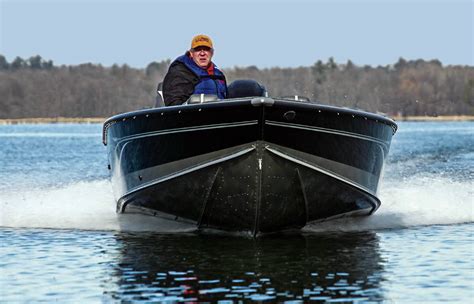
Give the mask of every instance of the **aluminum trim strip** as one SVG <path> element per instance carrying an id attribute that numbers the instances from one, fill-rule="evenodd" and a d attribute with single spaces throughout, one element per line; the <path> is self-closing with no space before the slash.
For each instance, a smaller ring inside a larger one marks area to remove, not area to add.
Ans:
<path id="1" fill-rule="evenodd" d="M 221 158 L 217 159 L 186 169 L 177 172 L 169 175 L 158 178 L 146 183 L 132 189 L 121 196 L 119 200 L 120 200 L 129 195 L 145 188 L 167 181 L 189 173 L 196 171 L 209 166 L 229 160 L 238 157 L 256 149 L 254 145 L 253 146 L 234 153 Z"/>
<path id="2" fill-rule="evenodd" d="M 338 131 L 331 129 L 316 127 L 312 127 L 304 125 L 294 124 L 281 122 L 271 121 L 265 121 L 266 126 L 267 125 L 292 128 L 300 129 L 317 132 L 326 133 L 344 136 L 355 138 L 368 141 L 374 142 L 378 144 L 383 145 L 387 150 L 389 145 L 388 142 L 383 141 L 369 136 L 359 135 L 354 133 L 343 131 Z"/>
<path id="3" fill-rule="evenodd" d="M 265 149 L 281 157 L 299 164 L 324 174 L 341 181 L 345 183 L 355 187 L 373 196 L 376 196 L 374 192 L 367 188 L 359 184 L 349 180 L 335 173 L 315 165 L 310 164 L 298 159 L 266 146 Z"/>

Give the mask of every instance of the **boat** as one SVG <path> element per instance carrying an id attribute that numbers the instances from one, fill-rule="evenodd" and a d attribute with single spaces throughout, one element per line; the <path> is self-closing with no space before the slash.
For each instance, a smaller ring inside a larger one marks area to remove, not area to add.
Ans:
<path id="1" fill-rule="evenodd" d="M 198 229 L 215 229 L 229 231 L 247 232 L 255 236 L 261 234 L 301 228 L 307 225 L 347 216 L 365 216 L 373 214 L 381 204 L 377 192 L 393 135 L 397 129 L 396 123 L 384 115 L 312 102 L 300 97 L 270 97 L 263 86 L 253 80 L 237 80 L 229 85 L 229 99 L 219 100 L 213 95 L 193 95 L 184 105 L 143 109 L 117 115 L 106 120 L 103 126 L 103 142 L 107 147 L 110 175 L 118 213 L 137 213 L 160 217 L 193 225 Z"/>

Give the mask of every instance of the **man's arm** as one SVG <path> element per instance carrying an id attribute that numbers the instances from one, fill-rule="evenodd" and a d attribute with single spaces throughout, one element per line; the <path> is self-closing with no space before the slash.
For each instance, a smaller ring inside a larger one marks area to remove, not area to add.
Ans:
<path id="1" fill-rule="evenodd" d="M 195 86 L 199 80 L 197 76 L 192 72 L 183 64 L 178 62 L 171 65 L 169 70 L 164 79 L 163 84 L 163 89 L 164 101 L 166 106 L 179 105 L 185 102 L 192 95 Z"/>

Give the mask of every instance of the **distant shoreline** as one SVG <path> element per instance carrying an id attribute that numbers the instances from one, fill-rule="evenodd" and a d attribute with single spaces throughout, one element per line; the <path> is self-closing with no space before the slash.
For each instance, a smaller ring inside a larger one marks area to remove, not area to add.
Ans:
<path id="1" fill-rule="evenodd" d="M 104 123 L 107 118 L 97 117 L 87 117 L 83 118 L 79 117 L 55 117 L 53 118 L 29 118 L 7 119 L 0 119 L 0 125 L 23 124 L 40 124 L 63 123 L 82 123 L 86 124 L 95 123 Z M 442 122 L 451 121 L 474 121 L 474 115 L 448 115 L 444 116 L 396 116 L 388 117 L 396 121 L 418 121 L 422 122 L 431 121 L 435 122 L 436 121 Z"/>

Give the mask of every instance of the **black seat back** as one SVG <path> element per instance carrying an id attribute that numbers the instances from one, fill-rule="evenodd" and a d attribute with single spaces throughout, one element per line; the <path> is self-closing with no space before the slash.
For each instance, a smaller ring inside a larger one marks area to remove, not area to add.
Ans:
<path id="1" fill-rule="evenodd" d="M 258 83 L 257 81 L 248 79 L 242 80 L 236 80 L 231 83 L 228 87 L 228 93 L 227 98 L 234 98 L 251 97 L 260 96 L 267 97 L 267 92 L 264 86 Z"/>

